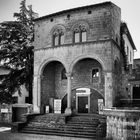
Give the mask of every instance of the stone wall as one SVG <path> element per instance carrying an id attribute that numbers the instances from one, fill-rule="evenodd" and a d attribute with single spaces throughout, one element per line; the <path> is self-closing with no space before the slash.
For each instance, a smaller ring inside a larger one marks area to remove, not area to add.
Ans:
<path id="1" fill-rule="evenodd" d="M 86 8 L 80 8 L 76 10 L 68 10 L 66 11 L 62 14 L 56 14 L 48 16 L 39 20 L 36 20 L 35 27 L 35 49 L 47 48 L 53 46 L 52 39 L 52 34 L 54 30 L 60 27 L 64 29 L 65 33 L 65 44 L 72 44 L 73 42 L 73 28 L 79 24 L 84 24 L 87 28 L 88 33 L 87 40 L 87 41 L 91 41 L 102 40 L 109 38 L 113 38 L 116 42 L 116 37 L 119 43 L 120 25 L 120 17 L 121 19 L 120 12 L 120 8 L 111 3 L 106 3 L 101 5 L 95 6 L 97 5 L 90 6 Z"/>
<path id="2" fill-rule="evenodd" d="M 73 69 L 72 76 L 72 90 L 74 91 L 78 88 L 87 87 L 91 89 L 95 89 L 91 97 L 91 107 L 93 104 L 93 102 L 96 102 L 96 107 L 91 109 L 92 111 L 90 112 L 97 112 L 97 104 L 99 104 L 95 101 L 98 99 L 98 96 L 104 96 L 104 75 L 103 70 L 101 64 L 95 60 L 93 59 L 84 59 L 76 63 Z M 63 99 L 66 94 L 67 84 L 67 79 L 62 79 L 62 77 L 61 73 L 64 67 L 63 66 L 60 62 L 50 62 L 44 69 L 41 84 L 42 84 L 41 89 L 41 102 L 42 106 L 50 105 L 49 104 L 49 98 L 56 98 Z M 97 80 L 93 79 L 92 78 L 92 70 L 95 68 L 99 68 L 100 73 L 98 78 Z M 73 107 L 72 107 L 74 110 L 76 105 L 75 100 L 75 93 L 77 92 L 73 92 L 72 95 L 72 101 Z M 102 95 L 97 95 L 100 94 Z"/>
<path id="3" fill-rule="evenodd" d="M 1 104 L 0 107 L 0 123 L 11 123 L 12 121 L 12 105 L 5 104 Z"/>
<path id="4" fill-rule="evenodd" d="M 134 108 L 129 108 L 129 109 L 124 108 L 122 109 L 105 109 L 103 114 L 107 116 L 107 137 L 108 139 L 119 140 L 127 140 L 140 139 L 140 111 Z"/>
<path id="5" fill-rule="evenodd" d="M 100 41 L 96 42 L 84 43 L 73 45 L 68 45 L 54 48 L 44 49 L 36 51 L 35 50 L 34 67 L 34 74 L 37 75 L 41 75 L 42 71 L 42 69 L 46 63 L 52 62 L 53 61 L 57 61 L 61 62 L 66 69 L 66 71 L 71 70 L 73 65 L 73 64 L 82 59 L 87 58 L 92 58 L 98 61 L 102 66 L 104 70 L 107 70 L 112 71 L 112 64 L 111 45 L 111 40 L 107 40 L 105 41 Z"/>
<path id="6" fill-rule="evenodd" d="M 114 80 L 113 72 L 113 68 L 114 62 L 116 57 L 120 59 L 120 48 L 118 47 L 120 43 L 120 25 L 121 19 L 120 12 L 120 8 L 119 8 L 110 2 L 106 2 L 106 3 L 94 5 L 68 10 L 43 17 L 36 20 L 35 25 L 35 38 L 34 47 L 35 45 L 34 58 L 34 102 L 36 110 L 39 110 L 41 104 L 46 105 L 50 97 L 61 98 L 61 99 L 65 96 L 67 88 L 67 80 L 60 81 L 60 72 L 61 68 L 65 68 L 66 72 L 72 74 L 72 85 L 71 90 L 84 86 L 89 88 L 94 89 L 101 93 L 106 99 L 106 106 L 112 106 L 112 100 L 115 96 L 114 86 L 116 86 Z M 86 59 L 90 59 L 94 60 L 99 63 L 91 64 L 94 67 L 101 67 L 101 79 L 100 83 L 96 84 L 92 84 L 90 78 L 91 72 L 91 68 L 85 62 L 83 65 L 82 69 L 78 68 L 81 64 L 79 62 Z M 86 41 L 77 43 L 74 42 L 74 28 L 85 26 L 87 34 Z M 54 46 L 53 32 L 59 29 L 63 30 L 64 36 L 64 44 Z M 54 66 L 55 62 L 57 62 L 57 64 L 61 64 L 61 66 L 57 65 L 54 67 L 55 71 L 51 70 L 50 62 Z M 43 76 L 44 66 L 47 71 L 51 71 L 51 72 Z M 55 75 L 55 77 L 51 76 L 51 75 Z M 52 90 L 53 87 L 56 90 Z M 54 77 L 55 82 L 53 80 Z"/>

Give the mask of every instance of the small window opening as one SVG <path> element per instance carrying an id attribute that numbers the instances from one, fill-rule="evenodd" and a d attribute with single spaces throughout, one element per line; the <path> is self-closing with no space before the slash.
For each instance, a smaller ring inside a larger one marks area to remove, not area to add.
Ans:
<path id="1" fill-rule="evenodd" d="M 92 72 L 92 77 L 99 77 L 99 69 L 93 69 Z"/>
<path id="2" fill-rule="evenodd" d="M 92 72 L 92 83 L 96 83 L 99 82 L 99 78 L 100 74 L 99 73 L 99 69 L 93 69 Z"/>
<path id="3" fill-rule="evenodd" d="M 69 15 L 68 13 L 67 18 L 70 19 L 70 14 Z"/>
<path id="4" fill-rule="evenodd" d="M 88 10 L 88 14 L 91 14 L 92 13 L 91 9 L 89 12 Z"/>
<path id="5" fill-rule="evenodd" d="M 50 21 L 53 22 L 53 18 L 51 18 Z"/>

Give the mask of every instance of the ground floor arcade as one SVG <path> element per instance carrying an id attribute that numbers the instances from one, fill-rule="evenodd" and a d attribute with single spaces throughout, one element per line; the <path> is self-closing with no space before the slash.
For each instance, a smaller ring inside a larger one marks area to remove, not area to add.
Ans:
<path id="1" fill-rule="evenodd" d="M 39 74 L 34 76 L 34 93 L 33 98 L 34 108 L 34 112 L 40 112 L 44 113 L 45 111 L 45 107 L 49 105 L 49 110 L 50 112 L 54 112 L 54 100 L 56 99 L 60 99 L 61 101 L 61 113 L 73 113 L 71 112 L 80 113 L 98 113 L 99 111 L 99 102 L 101 102 L 106 106 L 112 106 L 113 95 L 112 84 L 112 72 L 106 70 L 103 64 L 99 61 L 93 58 L 82 58 L 70 64 L 69 63 L 69 68 L 67 65 L 60 61 L 56 60 L 47 61 L 41 66 Z"/>

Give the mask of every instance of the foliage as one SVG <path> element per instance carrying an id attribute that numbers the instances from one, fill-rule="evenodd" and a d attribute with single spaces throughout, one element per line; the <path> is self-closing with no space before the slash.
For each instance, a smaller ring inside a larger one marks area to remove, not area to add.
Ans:
<path id="1" fill-rule="evenodd" d="M 33 29 L 34 25 L 33 19 L 35 18 L 37 14 L 33 12 L 32 8 L 30 5 L 27 10 L 25 3 L 27 2 L 24 0 L 20 3 L 20 12 L 18 13 L 14 13 L 14 17 L 16 17 L 18 21 L 12 21 L 4 22 L 0 24 L 0 60 L 2 65 L 7 68 L 10 68 L 10 74 L 4 77 L 2 81 L 3 81 L 1 87 L 1 94 L 8 95 L 6 94 L 12 95 L 16 91 L 20 91 L 20 86 L 24 84 L 28 90 L 30 95 L 31 95 L 32 91 L 33 69 L 33 46 L 32 44 L 34 37 L 33 35 L 34 31 Z"/>

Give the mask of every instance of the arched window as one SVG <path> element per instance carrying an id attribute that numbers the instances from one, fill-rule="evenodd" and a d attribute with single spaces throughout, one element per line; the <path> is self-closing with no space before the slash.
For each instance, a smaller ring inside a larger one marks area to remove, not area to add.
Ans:
<path id="1" fill-rule="evenodd" d="M 87 31 L 85 27 L 86 26 L 79 25 L 79 27 L 75 28 L 74 31 L 74 43 L 85 42 L 87 41 Z"/>
<path id="2" fill-rule="evenodd" d="M 81 32 L 81 42 L 86 42 L 87 40 L 87 32 L 86 31 L 87 30 Z"/>
<path id="3" fill-rule="evenodd" d="M 59 37 L 60 37 L 60 45 L 64 44 L 64 33 L 61 33 Z"/>
<path id="4" fill-rule="evenodd" d="M 58 29 L 54 31 L 53 34 L 53 44 L 54 46 L 63 45 L 64 43 L 64 33 L 62 29 Z"/>
<path id="5" fill-rule="evenodd" d="M 53 38 L 54 42 L 54 46 L 60 45 L 59 44 L 59 36 L 58 35 L 54 35 Z"/>
<path id="6" fill-rule="evenodd" d="M 63 80 L 67 79 L 66 72 L 65 68 L 63 68 L 61 72 L 61 80 Z"/>
<path id="7" fill-rule="evenodd" d="M 74 35 L 74 42 L 76 43 L 80 42 L 80 32 L 76 32 L 75 30 Z"/>

